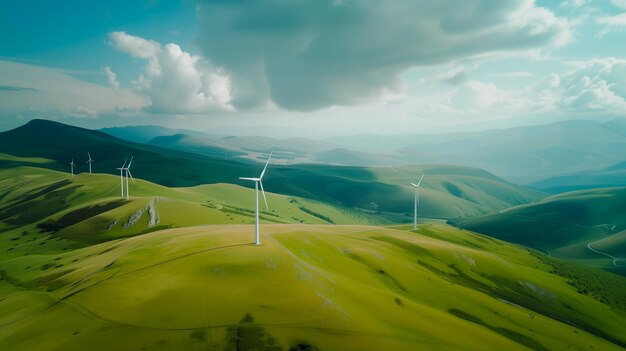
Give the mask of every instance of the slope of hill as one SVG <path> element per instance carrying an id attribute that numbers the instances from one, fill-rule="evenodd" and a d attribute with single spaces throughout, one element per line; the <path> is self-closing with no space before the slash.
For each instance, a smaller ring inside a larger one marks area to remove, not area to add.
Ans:
<path id="1" fill-rule="evenodd" d="M 442 225 L 422 225 L 417 233 L 399 229 L 357 226 L 265 225 L 263 245 L 250 245 L 249 226 L 231 225 L 171 229 L 71 250 L 62 250 L 66 239 L 53 240 L 59 245 L 41 246 L 28 241 L 17 244 L 0 236 L 0 259 L 2 279 L 0 285 L 0 336 L 4 350 L 181 350 L 374 350 L 564 350 L 568 349 L 621 350 L 626 344 L 626 311 L 623 278 L 562 263 L 555 264 L 546 257 L 509 244 Z M 581 269 L 575 283 L 561 276 L 568 269 Z"/>
<path id="2" fill-rule="evenodd" d="M 353 207 L 396 222 L 409 221 L 413 202 L 413 191 L 408 184 L 420 172 L 426 173 L 428 178 L 423 191 L 423 215 L 439 218 L 456 218 L 486 213 L 533 201 L 543 197 L 542 193 L 508 183 L 487 173 L 468 168 L 432 166 L 425 167 L 387 168 L 346 167 L 326 165 L 277 165 L 273 164 L 264 181 L 267 190 L 278 193 L 312 199 L 342 207 Z M 8 132 L 0 133 L 0 153 L 10 154 L 16 157 L 35 157 L 44 158 L 54 161 L 37 166 L 67 171 L 69 162 L 73 157 L 78 165 L 77 172 L 85 172 L 86 151 L 90 152 L 95 161 L 94 170 L 115 174 L 126 157 L 134 156 L 133 175 L 166 186 L 193 186 L 202 184 L 235 183 L 245 186 L 252 186 L 247 182 L 238 181 L 238 177 L 259 174 L 262 165 L 248 161 L 235 160 L 161 148 L 152 145 L 138 144 L 121 140 L 99 132 L 64 125 L 47 121 L 31 121 L 26 125 Z M 15 159 L 2 161 L 0 157 L 0 169 L 17 165 Z"/>
<path id="3" fill-rule="evenodd" d="M 131 186 L 131 200 L 120 199 L 120 179 L 116 176 L 97 174 L 83 174 L 71 177 L 65 173 L 30 167 L 21 167 L 0 171 L 0 217 L 0 233 L 24 227 L 26 231 L 39 232 L 37 242 L 41 245 L 52 244 L 41 239 L 50 233 L 55 238 L 64 238 L 78 246 L 96 243 L 116 238 L 133 236 L 167 228 L 182 227 L 205 224 L 254 223 L 254 193 L 252 189 L 229 184 L 204 185 L 191 188 L 169 188 L 138 179 Z M 267 193 L 270 210 L 262 211 L 261 220 L 276 223 L 319 223 L 323 224 L 342 223 L 381 223 L 376 217 L 366 217 L 357 211 L 296 197 Z M 20 235 L 14 242 L 23 242 Z"/>
<path id="4" fill-rule="evenodd" d="M 99 131 L 123 140 L 139 143 L 147 143 L 155 138 L 163 136 L 169 136 L 179 134 L 184 134 L 199 137 L 207 137 L 211 136 L 207 133 L 189 130 L 176 129 L 172 129 L 154 125 L 140 125 L 136 126 L 114 127 L 100 129 Z"/>
<path id="5" fill-rule="evenodd" d="M 626 218 L 623 211 L 626 206 L 626 186 L 618 188 L 594 189 L 561 194 L 547 198 L 537 203 L 515 207 L 494 214 L 463 220 L 456 224 L 464 228 L 489 235 L 506 241 L 515 242 L 547 252 L 554 256 L 606 269 L 626 276 L 626 237 L 623 232 L 626 228 Z"/>

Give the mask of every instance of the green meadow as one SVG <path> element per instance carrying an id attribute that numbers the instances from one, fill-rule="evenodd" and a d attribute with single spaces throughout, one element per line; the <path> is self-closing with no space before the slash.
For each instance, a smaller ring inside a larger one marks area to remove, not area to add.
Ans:
<path id="1" fill-rule="evenodd" d="M 535 203 L 515 207 L 496 213 L 462 220 L 457 223 L 462 227 L 505 240 L 536 248 L 553 256 L 608 270 L 626 276 L 626 233 L 626 217 L 622 214 L 626 204 L 626 188 L 621 187 L 575 191 L 552 196 Z"/>
<path id="2" fill-rule="evenodd" d="M 619 350 L 626 345 L 625 331 L 626 311 L 624 304 L 602 297 L 623 293 L 626 283 L 617 276 L 619 285 L 598 297 L 580 292 L 534 253 L 513 245 L 443 225 L 425 223 L 415 232 L 399 227 L 345 226 L 341 225 L 263 224 L 262 246 L 253 246 L 251 225 L 209 225 L 170 229 L 68 250 L 61 248 L 69 240 L 61 236 L 37 252 L 21 252 L 19 248 L 6 252 L 14 243 L 2 242 L 2 280 L 0 284 L 0 336 L 4 350 L 111 350 L 161 350 L 165 349 L 214 350 L 290 349 L 341 350 L 384 349 L 483 350 L 487 349 L 532 350 Z"/>
<path id="3" fill-rule="evenodd" d="M 626 281 L 623 277 L 556 258 L 538 251 L 444 224 L 449 220 L 461 221 L 515 205 L 528 204 L 505 211 L 529 211 L 537 206 L 544 215 L 557 215 L 558 204 L 572 196 L 543 199 L 544 193 L 511 184 L 481 170 L 456 166 L 382 167 L 363 168 L 320 165 L 272 166 L 265 185 L 269 209 L 260 197 L 261 246 L 254 246 L 254 189 L 225 181 L 169 186 L 143 179 L 149 172 L 147 165 L 132 170 L 137 179 L 130 183 L 130 199 L 121 198 L 119 175 L 102 173 L 69 175 L 54 156 L 34 157 L 30 151 L 22 155 L 0 154 L 0 349 L 5 350 L 320 350 L 620 350 L 626 348 Z M 413 190 L 408 183 L 419 174 L 427 174 L 421 190 L 421 221 L 416 231 L 403 224 L 411 221 Z M 623 247 L 622 234 L 593 236 L 595 249 L 616 253 Z M 227 174 L 254 175 L 259 165 L 237 161 L 225 167 Z M 578 212 L 579 225 L 602 228 L 590 219 L 601 217 L 608 208 L 596 206 L 597 215 L 585 217 Z M 581 194 L 583 199 L 621 199 L 621 194 Z M 609 230 L 615 231 L 622 225 L 617 214 Z M 209 174 L 216 178 L 222 165 L 214 164 Z M 79 131 L 86 142 L 93 141 L 90 132 Z M 97 134 L 109 144 L 119 142 Z M 196 168 L 181 170 L 196 175 Z M 166 154 L 167 163 L 177 158 Z M 310 189 L 320 189 L 313 197 Z"/>

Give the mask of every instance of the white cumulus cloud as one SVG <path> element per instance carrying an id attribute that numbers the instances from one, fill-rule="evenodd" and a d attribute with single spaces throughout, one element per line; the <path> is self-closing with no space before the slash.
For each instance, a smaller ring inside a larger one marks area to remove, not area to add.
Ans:
<path id="1" fill-rule="evenodd" d="M 113 32 L 108 35 L 112 47 L 133 57 L 147 61 L 142 74 L 132 82 L 133 89 L 144 96 L 149 100 L 146 111 L 154 113 L 177 114 L 199 114 L 217 111 L 233 111 L 232 98 L 232 90 L 230 77 L 221 69 L 213 65 L 208 61 L 184 51 L 177 45 L 172 43 L 164 45 L 156 42 L 122 32 Z"/>
<path id="2" fill-rule="evenodd" d="M 574 63 L 574 68 L 562 74 L 555 74 L 535 86 L 533 90 L 539 92 L 536 100 L 536 107 L 541 109 L 558 112 L 562 114 L 581 116 L 599 114 L 603 116 L 626 114 L 626 59 L 604 58 Z"/>
<path id="3" fill-rule="evenodd" d="M 120 83 L 117 79 L 117 75 L 112 71 L 110 67 L 104 65 L 103 70 L 107 77 L 107 80 L 109 84 L 112 88 L 117 89 L 120 87 Z"/>

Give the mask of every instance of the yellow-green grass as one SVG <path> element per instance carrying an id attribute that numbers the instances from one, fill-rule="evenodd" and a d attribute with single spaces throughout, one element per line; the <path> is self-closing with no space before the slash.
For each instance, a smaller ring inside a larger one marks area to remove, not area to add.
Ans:
<path id="1" fill-rule="evenodd" d="M 136 235 L 167 228 L 182 227 L 210 224 L 254 224 L 254 190 L 231 184 L 215 184 L 186 188 L 169 188 L 138 179 L 130 185 L 131 200 L 121 199 L 119 177 L 105 174 L 82 174 L 74 176 L 64 173 L 32 167 L 19 167 L 0 171 L 0 176 L 5 177 L 0 184 L 0 242 L 9 242 L 11 254 L 31 253 L 48 250 L 43 245 L 72 247 L 86 245 Z M 343 224 L 350 223 L 377 224 L 379 220 L 364 215 L 360 212 L 307 199 L 285 196 L 267 192 L 268 211 L 260 197 L 261 222 L 277 223 Z"/>
<path id="2" fill-rule="evenodd" d="M 246 342 L 259 343 L 270 335 L 283 350 L 298 344 L 312 345 L 318 350 L 591 350 L 620 350 L 626 343 L 626 311 L 582 294 L 526 249 L 441 224 L 423 224 L 416 233 L 401 227 L 342 226 L 287 224 L 262 225 L 262 246 L 254 246 L 252 225 L 216 225 L 169 229 L 64 252 L 58 251 L 7 258 L 0 262 L 3 278 L 0 282 L 0 340 L 4 350 L 208 350 L 228 350 L 227 336 L 239 335 L 240 350 Z M 249 314 L 255 322 L 240 322 Z"/>
<path id="3" fill-rule="evenodd" d="M 26 164 L 40 164 L 51 163 L 55 161 L 49 159 L 37 157 L 21 157 L 4 153 L 0 153 L 0 162 L 12 162 Z"/>

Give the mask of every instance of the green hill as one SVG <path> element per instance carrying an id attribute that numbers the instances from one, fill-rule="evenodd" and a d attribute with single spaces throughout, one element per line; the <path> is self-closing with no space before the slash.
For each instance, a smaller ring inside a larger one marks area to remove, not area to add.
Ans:
<path id="1" fill-rule="evenodd" d="M 626 274 L 626 218 L 623 214 L 623 210 L 626 206 L 626 187 L 585 190 L 561 194 L 547 198 L 537 203 L 515 207 L 494 214 L 463 220 L 457 224 L 461 227 L 505 240 L 536 248 L 549 253 L 553 256 L 576 261 L 589 265 L 602 268 L 622 274 Z"/>
<path id="2" fill-rule="evenodd" d="M 20 167 L 0 172 L 0 225 L 0 233 L 17 229 L 38 232 L 37 245 L 52 244 L 42 239 L 49 234 L 54 238 L 65 238 L 75 246 L 82 246 L 122 237 L 128 237 L 168 228 L 210 224 L 254 224 L 254 190 L 230 184 L 218 184 L 204 185 L 191 188 L 168 188 L 139 179 L 130 186 L 132 196 L 130 200 L 121 199 L 119 176 L 98 174 L 81 174 L 73 177 L 65 173 L 30 167 Z M 360 212 L 303 198 L 267 193 L 270 212 L 262 206 L 261 220 L 274 223 L 363 224 L 382 223 L 377 218 L 365 216 Z M 22 238 L 18 237 L 15 241 L 20 243 Z"/>
<path id="3" fill-rule="evenodd" d="M 488 173 L 471 168 L 450 166 L 429 166 L 392 168 L 370 167 L 348 167 L 313 164 L 289 165 L 273 164 L 264 181 L 266 189 L 272 192 L 309 199 L 342 207 L 349 207 L 388 221 L 399 222 L 410 222 L 413 203 L 413 190 L 407 183 L 416 179 L 419 173 L 428 174 L 422 194 L 423 215 L 436 218 L 459 218 L 492 212 L 512 206 L 535 201 L 543 197 L 542 193 L 506 182 Z M 73 157 L 78 166 L 77 172 L 86 172 L 86 153 L 88 150 L 96 161 L 94 171 L 116 174 L 115 168 L 121 166 L 125 159 L 134 156 L 133 175 L 160 185 L 182 187 L 206 184 L 231 183 L 251 187 L 250 183 L 237 180 L 241 176 L 253 176 L 259 173 L 262 165 L 251 161 L 235 160 L 161 148 L 152 145 L 138 144 L 118 139 L 100 132 L 68 126 L 50 121 L 34 120 L 23 126 L 0 134 L 0 153 L 12 155 L 13 159 L 0 157 L 0 169 L 14 167 L 20 164 L 15 158 L 43 158 L 51 161 L 41 164 L 23 163 L 29 165 L 63 171 L 69 171 L 69 162 Z"/>
<path id="4" fill-rule="evenodd" d="M 404 227 L 380 227 L 341 224 L 379 224 L 385 216 L 369 216 L 362 210 L 294 196 L 267 193 L 270 211 L 262 211 L 261 246 L 253 246 L 253 190 L 232 184 L 208 184 L 191 187 L 171 188 L 139 179 L 131 187 L 131 200 L 121 199 L 118 175 L 84 173 L 76 175 L 35 167 L 20 166 L 0 170 L 0 339 L 3 350 L 257 350 L 455 350 L 460 349 L 553 350 L 578 349 L 619 350 L 626 346 L 626 280 L 618 276 L 553 259 L 534 251 L 441 224 L 421 224 L 415 233 Z M 450 195 L 458 199 L 454 206 L 467 206 L 475 201 L 514 201 L 527 195 L 521 187 L 518 194 L 507 190 L 513 187 L 484 171 L 454 167 L 426 166 L 425 197 L 435 204 Z M 350 182 L 402 187 L 406 179 L 413 179 L 414 168 L 377 168 L 364 177 L 362 169 L 318 167 L 319 178 L 334 177 Z M 49 165 L 51 160 L 2 155 L 4 161 Z"/>
<path id="5" fill-rule="evenodd" d="M 65 250 L 68 238 L 53 238 L 51 245 L 40 246 L 29 238 L 40 234 L 29 231 L 17 241 L 6 240 L 14 233 L 0 235 L 0 338 L 4 350 L 254 350 L 355 350 L 370 349 L 393 350 L 564 350 L 568 349 L 621 350 L 626 344 L 625 280 L 621 277 L 554 261 L 543 255 L 502 242 L 443 225 L 421 225 L 418 232 L 381 227 L 300 225 L 263 225 L 263 245 L 251 245 L 250 226 L 218 225 L 169 229 L 129 238 L 117 239 L 87 247 Z M 576 281 L 566 278 L 571 270 L 577 270 Z"/>

